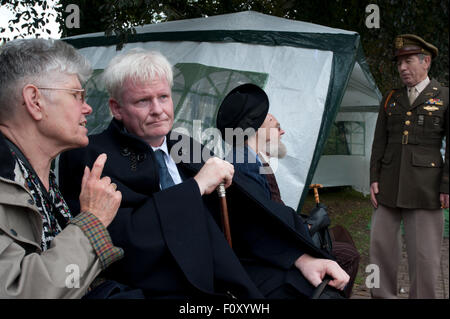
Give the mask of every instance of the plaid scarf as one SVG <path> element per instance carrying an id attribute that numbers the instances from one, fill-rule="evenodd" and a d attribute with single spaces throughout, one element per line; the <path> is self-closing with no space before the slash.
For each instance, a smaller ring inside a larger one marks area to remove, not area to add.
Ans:
<path id="1" fill-rule="evenodd" d="M 13 154 L 16 158 L 20 168 L 23 174 L 28 188 L 42 217 L 43 225 L 43 231 L 41 241 L 41 247 L 43 251 L 47 250 L 50 246 L 51 242 L 55 237 L 66 225 L 69 220 L 72 216 L 68 206 L 64 200 L 59 190 L 54 173 L 50 170 L 49 181 L 49 191 L 46 190 L 39 178 L 32 169 L 28 168 L 20 158 L 13 152 Z"/>

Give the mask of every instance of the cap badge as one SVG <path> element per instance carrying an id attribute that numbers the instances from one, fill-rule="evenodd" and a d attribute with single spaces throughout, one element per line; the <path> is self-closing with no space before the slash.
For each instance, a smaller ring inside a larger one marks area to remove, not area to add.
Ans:
<path id="1" fill-rule="evenodd" d="M 397 38 L 396 38 L 395 42 L 395 46 L 398 50 L 399 49 L 403 47 L 403 38 L 399 37 Z"/>

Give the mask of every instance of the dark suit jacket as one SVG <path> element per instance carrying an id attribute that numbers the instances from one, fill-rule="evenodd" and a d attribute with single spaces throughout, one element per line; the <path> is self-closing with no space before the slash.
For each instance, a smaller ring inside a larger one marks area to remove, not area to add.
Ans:
<path id="1" fill-rule="evenodd" d="M 192 151 L 197 149 L 192 139 L 180 136 L 174 140 L 168 139 L 168 148 L 177 165 L 184 182 L 163 191 L 159 190 L 159 178 L 153 151 L 143 140 L 123 131 L 121 123 L 113 120 L 107 130 L 98 135 L 92 136 L 88 147 L 61 154 L 59 170 L 61 191 L 73 212 L 79 211 L 79 198 L 81 178 L 85 165 L 91 166 L 99 154 L 106 153 L 108 158 L 102 175 L 110 176 L 122 193 L 123 199 L 117 216 L 108 228 L 115 245 L 124 248 L 125 257 L 108 269 L 105 276 L 131 286 L 143 289 L 147 297 L 164 298 L 227 295 L 231 294 L 241 298 L 261 298 L 282 285 L 291 285 L 302 295 L 309 296 L 313 288 L 293 265 L 296 259 L 304 253 L 319 257 L 329 258 L 315 247 L 301 221 L 292 209 L 268 200 L 253 190 L 253 182 L 239 173 L 234 174 L 233 184 L 227 191 L 227 196 L 233 240 L 233 250 L 229 247 L 220 229 L 219 204 L 217 193 L 201 197 L 197 184 L 193 178 L 204 163 L 192 163 Z"/>
<path id="2" fill-rule="evenodd" d="M 379 182 L 379 193 L 376 198 L 381 204 L 391 207 L 398 207 L 416 209 L 440 209 L 440 203 L 439 194 L 449 192 L 448 157 L 449 147 L 448 88 L 443 87 L 433 79 L 410 106 L 406 88 L 395 90 L 383 99 L 380 107 L 372 149 L 370 172 L 370 183 Z M 443 137 L 446 137 L 446 143 L 445 162 L 440 152 Z"/>
<path id="3" fill-rule="evenodd" d="M 255 187 L 257 185 L 261 187 L 261 190 L 266 198 L 270 198 L 271 196 L 270 190 L 267 179 L 264 175 L 260 173 L 260 164 L 258 164 L 255 154 L 248 150 L 248 146 L 243 146 L 239 147 L 235 147 L 232 152 L 230 152 L 226 159 L 228 161 L 233 164 L 235 170 L 248 177 L 256 182 Z"/>

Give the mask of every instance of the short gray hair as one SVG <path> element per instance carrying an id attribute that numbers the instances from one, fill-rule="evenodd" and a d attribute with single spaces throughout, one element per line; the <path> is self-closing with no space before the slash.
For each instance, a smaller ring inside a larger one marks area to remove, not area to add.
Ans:
<path id="1" fill-rule="evenodd" d="M 173 84 L 173 74 L 172 67 L 166 57 L 159 52 L 155 51 L 145 50 L 141 48 L 134 48 L 125 53 L 116 56 L 112 59 L 102 75 L 104 84 L 110 96 L 117 100 L 121 100 L 121 89 L 125 81 L 129 79 L 135 82 L 141 82 L 150 81 L 158 78 L 162 79 L 166 79 L 171 88 Z"/>
<path id="2" fill-rule="evenodd" d="M 422 53 L 420 53 L 418 54 L 419 62 L 422 63 L 423 63 L 424 59 L 426 55 Z M 432 59 L 430 55 L 430 64 L 428 68 L 428 72 L 430 70 L 431 66 Z"/>
<path id="3" fill-rule="evenodd" d="M 0 119 L 12 111 L 15 105 L 21 101 L 22 88 L 29 83 L 36 85 L 43 85 L 61 74 L 76 75 L 82 84 L 87 81 L 92 71 L 90 64 L 74 47 L 60 40 L 46 39 L 19 39 L 8 42 L 0 47 Z"/>

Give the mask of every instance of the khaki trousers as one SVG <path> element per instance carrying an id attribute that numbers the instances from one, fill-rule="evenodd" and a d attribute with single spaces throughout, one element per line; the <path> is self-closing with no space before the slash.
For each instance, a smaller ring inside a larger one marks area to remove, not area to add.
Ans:
<path id="1" fill-rule="evenodd" d="M 397 275 L 401 254 L 400 224 L 403 219 L 407 254 L 410 284 L 409 298 L 432 299 L 436 298 L 436 291 L 437 281 L 440 270 L 441 249 L 443 237 L 444 218 L 442 209 L 434 210 L 391 208 L 378 204 L 378 208 L 373 211 L 370 236 L 370 263 L 378 265 L 380 273 L 380 283 L 379 288 L 371 288 L 372 298 L 397 298 Z"/>

